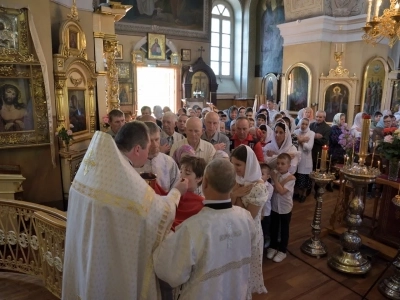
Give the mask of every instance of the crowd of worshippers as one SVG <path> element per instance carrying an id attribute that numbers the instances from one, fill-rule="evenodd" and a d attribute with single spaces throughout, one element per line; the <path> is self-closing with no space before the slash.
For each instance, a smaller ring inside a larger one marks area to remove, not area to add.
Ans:
<path id="1" fill-rule="evenodd" d="M 263 256 L 277 263 L 285 259 L 289 238 L 289 229 L 294 199 L 303 203 L 313 188 L 309 175 L 317 166 L 317 156 L 327 144 L 334 163 L 343 162 L 345 153 L 337 141 L 342 127 L 346 126 L 344 112 L 335 115 L 331 126 L 326 123 L 324 110 L 315 112 L 309 107 L 300 110 L 295 120 L 287 110 L 276 110 L 274 102 L 268 101 L 256 111 L 250 108 L 232 106 L 227 111 L 218 111 L 215 107 L 180 109 L 175 113 L 167 107 L 142 107 L 140 116 L 133 118 L 119 110 L 109 111 L 109 131 L 119 150 L 124 149 L 129 130 L 139 132 L 143 125 L 149 136 L 148 156 L 139 163 L 128 157 L 129 162 L 139 174 L 156 174 L 156 183 L 153 187 L 156 194 L 167 197 L 175 190 L 179 190 L 180 196 L 172 222 L 167 231 L 172 230 L 152 251 L 154 272 L 158 279 L 157 290 L 161 299 L 205 299 L 203 295 L 210 295 L 210 299 L 251 299 L 253 293 L 266 293 L 262 269 Z M 384 127 L 392 126 L 395 122 L 390 115 L 375 114 L 371 129 L 375 135 L 383 135 Z M 362 113 L 358 113 L 350 132 L 357 137 L 361 134 Z M 227 262 L 218 268 L 213 268 L 214 264 L 219 265 L 220 260 Z"/>

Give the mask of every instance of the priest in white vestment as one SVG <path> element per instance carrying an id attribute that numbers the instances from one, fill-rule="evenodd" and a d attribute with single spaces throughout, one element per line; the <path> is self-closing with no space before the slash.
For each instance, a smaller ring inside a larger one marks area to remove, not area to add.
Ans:
<path id="1" fill-rule="evenodd" d="M 180 171 L 174 159 L 166 154 L 160 152 L 160 129 L 155 123 L 151 122 L 145 122 L 150 132 L 150 145 L 148 158 L 145 164 L 140 168 L 134 168 L 140 173 L 144 172 L 147 173 L 152 173 L 157 175 L 157 182 L 164 192 L 168 193 L 175 185 L 180 179 Z"/>
<path id="2" fill-rule="evenodd" d="M 169 231 L 175 216 L 175 210 L 181 195 L 187 190 L 187 180 L 181 181 L 164 197 L 156 195 L 152 188 L 141 178 L 134 168 L 144 164 L 148 155 L 149 142 L 148 129 L 142 122 L 134 121 L 123 126 L 115 137 L 115 143 L 110 135 L 100 132 L 95 133 L 70 189 L 63 273 L 62 299 L 108 300 L 113 299 L 145 299 L 154 300 L 161 299 L 157 279 L 154 272 L 152 253 Z"/>
<path id="3" fill-rule="evenodd" d="M 231 163 L 225 159 L 214 159 L 206 168 L 202 186 L 205 198 L 204 207 L 198 214 L 191 217 L 178 226 L 175 233 L 170 233 L 153 254 L 155 271 L 158 277 L 175 288 L 175 299 L 188 299 L 239 300 L 246 299 L 249 284 L 250 272 L 250 264 L 255 247 L 255 229 L 253 219 L 248 211 L 236 206 L 231 206 L 230 193 L 235 183 L 235 172 Z"/>

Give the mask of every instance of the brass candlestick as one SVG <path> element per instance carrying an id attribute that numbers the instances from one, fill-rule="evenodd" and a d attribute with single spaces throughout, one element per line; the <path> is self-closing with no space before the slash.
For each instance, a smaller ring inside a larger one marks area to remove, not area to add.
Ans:
<path id="1" fill-rule="evenodd" d="M 359 248 L 362 244 L 361 238 L 358 233 L 358 228 L 362 222 L 362 213 L 364 209 L 363 198 L 365 188 L 371 183 L 375 182 L 376 177 L 381 174 L 378 168 L 369 167 L 364 165 L 367 154 L 367 147 L 369 135 L 370 116 L 367 115 L 363 117 L 363 128 L 361 138 L 359 157 L 359 164 L 345 165 L 342 170 L 345 178 L 351 182 L 355 190 L 353 199 L 349 201 L 347 214 L 345 218 L 348 228 L 341 236 L 341 248 L 338 252 L 333 254 L 328 260 L 328 265 L 338 271 L 351 274 L 365 274 L 370 270 L 371 266 L 370 262 L 360 254 Z"/>
<path id="2" fill-rule="evenodd" d="M 391 299 L 400 299 L 400 246 L 397 255 L 394 260 L 392 264 L 395 268 L 395 273 L 391 277 L 383 279 L 380 283 L 378 287 L 380 292 L 387 297 Z M 396 195 L 392 200 L 393 204 L 398 207 L 400 207 L 400 196 Z"/>
<path id="3" fill-rule="evenodd" d="M 336 178 L 335 176 L 329 172 L 325 174 L 325 170 L 321 171 L 318 170 L 310 173 L 310 177 L 318 187 L 317 192 L 315 196 L 316 202 L 313 221 L 311 225 L 312 229 L 311 231 L 313 236 L 305 241 L 302 245 L 301 248 L 302 251 L 307 254 L 319 258 L 327 254 L 327 249 L 325 244 L 321 241 L 319 236 L 321 232 L 321 222 L 322 206 L 323 200 L 322 195 L 324 194 L 326 185 Z"/>

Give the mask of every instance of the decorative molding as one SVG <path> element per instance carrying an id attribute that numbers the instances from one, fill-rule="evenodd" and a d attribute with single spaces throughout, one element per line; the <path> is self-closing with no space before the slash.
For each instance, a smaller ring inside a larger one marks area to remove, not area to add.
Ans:
<path id="1" fill-rule="evenodd" d="M 76 87 L 82 83 L 83 79 L 82 77 L 76 79 L 72 77 L 74 76 L 70 76 L 69 78 L 72 84 Z"/>
<path id="2" fill-rule="evenodd" d="M 365 25 L 365 15 L 358 15 L 353 17 L 343 18 L 336 18 L 328 16 L 320 16 L 303 20 L 299 20 L 295 22 L 286 23 L 277 25 L 284 40 L 284 46 L 318 42 L 333 42 L 342 43 L 347 42 L 362 41 L 362 36 L 364 33 L 361 28 Z"/>

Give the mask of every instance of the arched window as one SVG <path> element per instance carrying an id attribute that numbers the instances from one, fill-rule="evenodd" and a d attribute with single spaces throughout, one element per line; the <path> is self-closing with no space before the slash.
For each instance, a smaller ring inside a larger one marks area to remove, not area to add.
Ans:
<path id="1" fill-rule="evenodd" d="M 211 27 L 211 66 L 216 76 L 224 76 L 231 77 L 233 68 L 232 63 L 232 59 L 233 49 L 232 45 L 233 31 L 233 12 L 227 5 L 219 3 L 213 6 L 212 12 Z"/>

